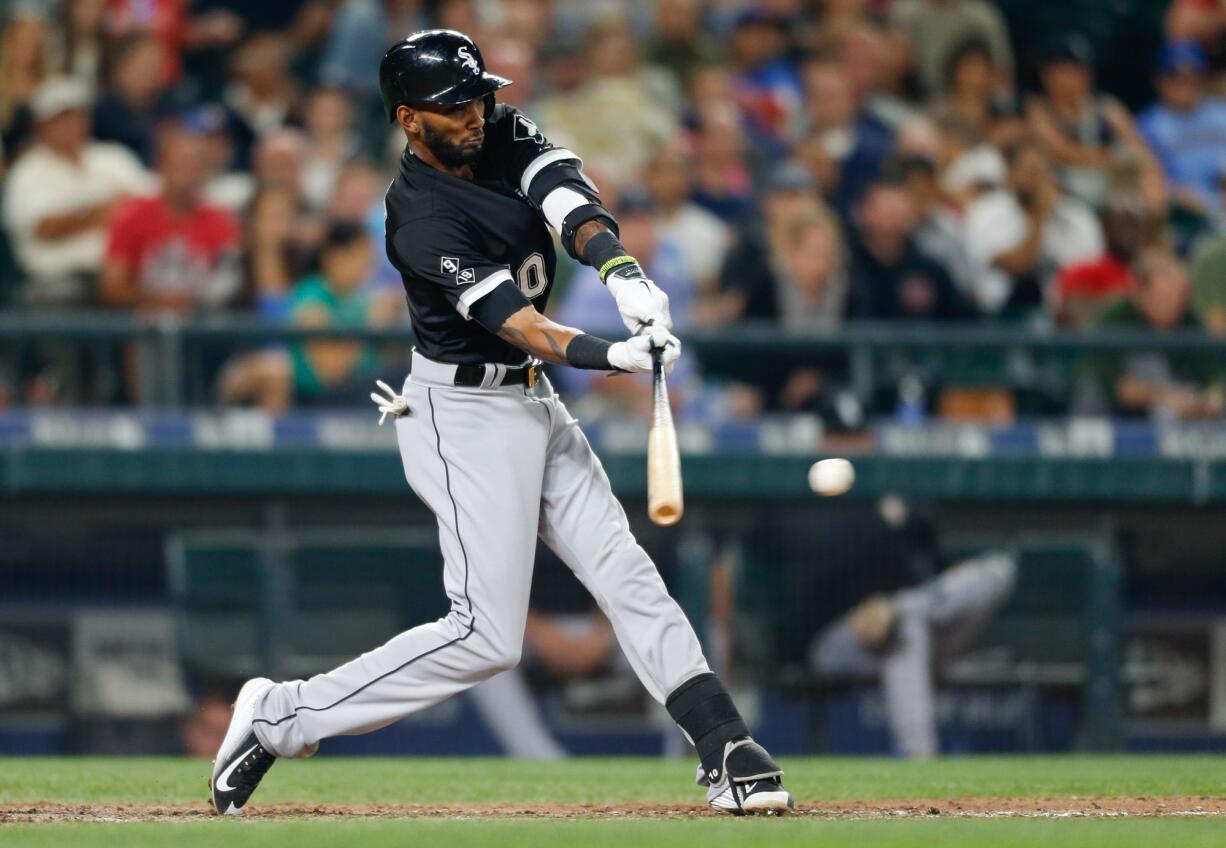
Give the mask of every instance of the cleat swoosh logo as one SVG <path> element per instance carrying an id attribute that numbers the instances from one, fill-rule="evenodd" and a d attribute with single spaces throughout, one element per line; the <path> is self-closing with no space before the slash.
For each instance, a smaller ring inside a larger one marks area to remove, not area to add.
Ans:
<path id="1" fill-rule="evenodd" d="M 258 745 L 254 745 L 242 754 L 231 761 L 230 765 L 220 774 L 216 782 L 215 786 L 218 791 L 225 792 L 233 791 L 236 787 L 230 786 L 228 781 L 234 771 L 251 753 L 255 751 Z"/>

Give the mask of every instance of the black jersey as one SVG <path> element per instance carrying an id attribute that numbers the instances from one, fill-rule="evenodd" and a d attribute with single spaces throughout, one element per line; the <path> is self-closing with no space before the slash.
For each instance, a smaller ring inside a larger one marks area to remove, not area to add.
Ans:
<path id="1" fill-rule="evenodd" d="M 525 361 L 526 354 L 495 335 L 508 316 L 529 303 L 544 310 L 557 266 L 554 242 L 541 211 L 528 199 L 528 185 L 549 167 L 579 161 L 572 152 L 551 145 L 530 120 L 508 105 L 498 104 L 486 121 L 484 147 L 471 181 L 442 172 L 417 158 L 406 145 L 398 175 L 386 193 L 386 245 L 389 258 L 403 278 L 418 350 L 429 359 L 456 364 L 498 363 L 515 364 Z"/>

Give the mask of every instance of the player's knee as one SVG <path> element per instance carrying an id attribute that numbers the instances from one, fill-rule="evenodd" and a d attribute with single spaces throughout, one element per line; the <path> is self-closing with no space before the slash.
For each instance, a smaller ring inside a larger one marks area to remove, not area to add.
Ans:
<path id="1" fill-rule="evenodd" d="M 487 675 L 491 676 L 517 667 L 521 659 L 522 649 L 520 645 L 492 645 L 485 658 Z"/>

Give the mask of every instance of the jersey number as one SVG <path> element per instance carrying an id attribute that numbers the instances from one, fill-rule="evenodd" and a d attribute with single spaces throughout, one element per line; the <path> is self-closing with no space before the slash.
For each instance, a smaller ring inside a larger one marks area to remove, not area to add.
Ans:
<path id="1" fill-rule="evenodd" d="M 544 257 L 540 252 L 535 252 L 526 258 L 519 268 L 516 275 L 519 288 L 529 299 L 533 299 L 543 293 L 548 283 Z"/>

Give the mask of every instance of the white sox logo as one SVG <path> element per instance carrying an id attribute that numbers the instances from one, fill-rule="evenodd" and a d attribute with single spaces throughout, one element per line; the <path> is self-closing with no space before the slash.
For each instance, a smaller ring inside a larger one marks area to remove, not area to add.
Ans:
<path id="1" fill-rule="evenodd" d="M 461 58 L 463 67 L 475 74 L 480 70 L 477 60 L 473 57 L 466 46 L 461 46 L 457 52 Z"/>

